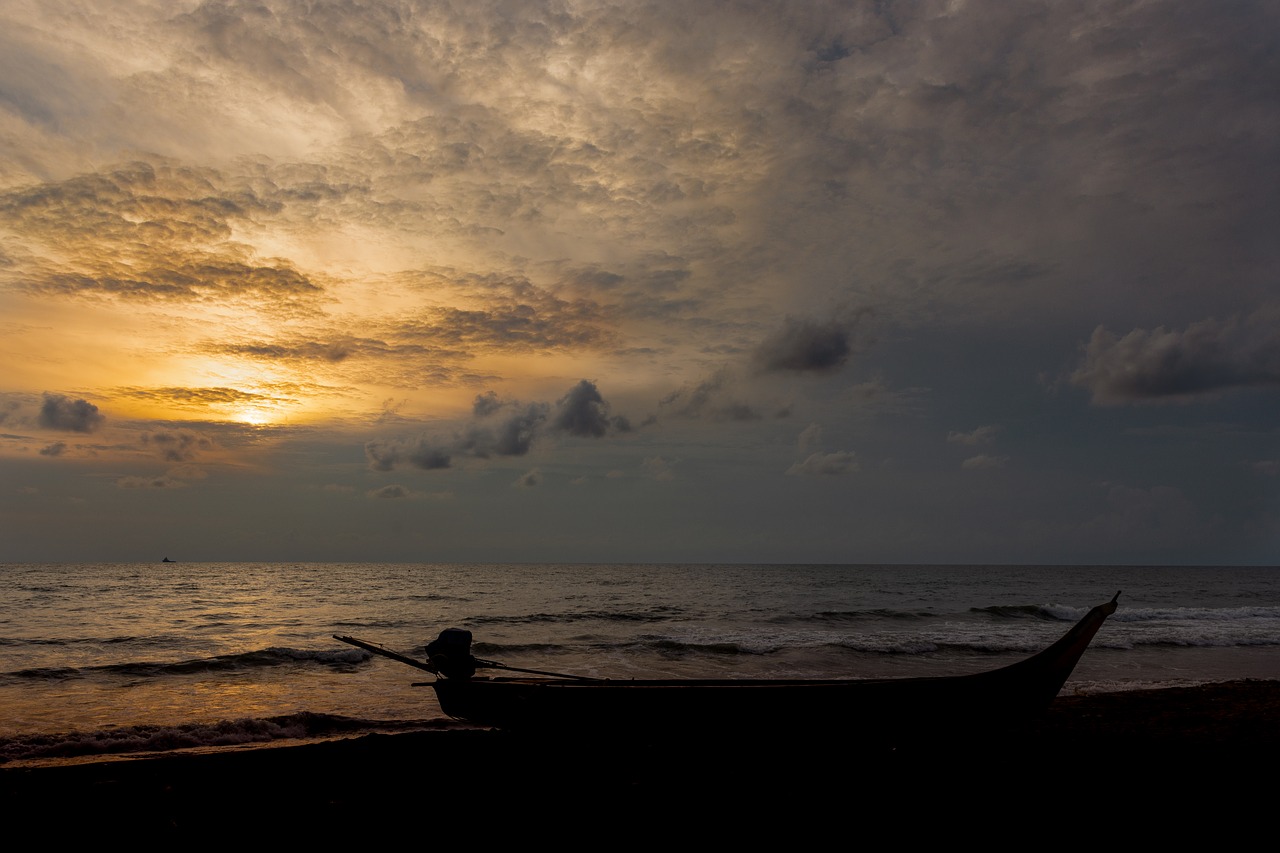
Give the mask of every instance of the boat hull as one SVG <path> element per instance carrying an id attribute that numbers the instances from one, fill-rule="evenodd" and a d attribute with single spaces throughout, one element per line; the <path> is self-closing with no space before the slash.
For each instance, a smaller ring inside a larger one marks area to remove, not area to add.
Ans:
<path id="1" fill-rule="evenodd" d="M 432 685 L 443 710 L 452 717 L 509 730 L 572 733 L 635 731 L 726 733 L 778 725 L 812 727 L 828 731 L 831 726 L 858 726 L 890 738 L 950 733 L 958 729 L 997 728 L 1024 721 L 1043 711 L 1058 693 L 1104 620 L 1116 609 L 1116 599 L 1093 610 L 1056 643 L 1032 658 L 989 672 L 951 677 L 859 680 L 578 680 L 504 677 L 436 680 Z"/>

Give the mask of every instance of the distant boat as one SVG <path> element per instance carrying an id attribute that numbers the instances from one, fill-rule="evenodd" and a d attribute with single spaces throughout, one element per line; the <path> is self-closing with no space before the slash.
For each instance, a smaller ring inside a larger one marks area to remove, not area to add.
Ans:
<path id="1" fill-rule="evenodd" d="M 162 560 L 163 563 L 175 563 L 176 561 L 171 559 L 166 556 Z"/>
<path id="2" fill-rule="evenodd" d="M 852 729 L 879 740 L 990 730 L 1027 720 L 1047 708 L 1066 681 L 1103 621 L 1117 609 L 1117 597 L 1092 609 L 1067 634 L 1039 654 L 1003 668 L 970 675 L 863 680 L 719 679 L 608 680 L 524 670 L 470 656 L 471 632 L 450 628 L 428 646 L 429 664 L 351 637 L 335 635 L 337 639 L 438 675 L 432 686 L 446 715 L 510 730 L 572 732 L 611 730 L 715 731 L 760 729 L 790 718 L 816 730 Z M 472 677 L 476 667 L 513 670 L 552 678 L 502 678 Z"/>

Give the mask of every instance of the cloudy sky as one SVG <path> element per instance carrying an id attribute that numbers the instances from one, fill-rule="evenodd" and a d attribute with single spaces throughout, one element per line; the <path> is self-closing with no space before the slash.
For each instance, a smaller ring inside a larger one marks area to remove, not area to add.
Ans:
<path id="1" fill-rule="evenodd" d="M 1280 8 L 1269 2 L 711 2 L 447 2 L 232 0 L 0 0 L 0 560 L 236 560 L 1280 563 Z"/>

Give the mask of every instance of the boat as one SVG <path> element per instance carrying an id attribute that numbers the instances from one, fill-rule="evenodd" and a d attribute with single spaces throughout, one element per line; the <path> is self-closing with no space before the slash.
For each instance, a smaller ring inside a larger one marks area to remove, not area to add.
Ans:
<path id="1" fill-rule="evenodd" d="M 459 720 L 510 731 L 585 735 L 639 730 L 657 734 L 743 734 L 762 727 L 798 724 L 815 732 L 850 727 L 877 734 L 878 742 L 887 744 L 995 730 L 1030 721 L 1047 708 L 1062 688 L 1106 618 L 1117 610 L 1119 592 L 1108 602 L 1094 607 L 1057 642 L 1030 658 L 990 671 L 952 676 L 862 679 L 673 679 L 636 680 L 601 679 L 517 668 L 471 656 L 471 632 L 449 628 L 427 646 L 428 663 L 353 637 L 334 635 L 336 639 L 436 674 L 433 687 L 443 712 Z M 499 669 L 520 672 L 520 676 L 475 676 L 477 669 Z"/>

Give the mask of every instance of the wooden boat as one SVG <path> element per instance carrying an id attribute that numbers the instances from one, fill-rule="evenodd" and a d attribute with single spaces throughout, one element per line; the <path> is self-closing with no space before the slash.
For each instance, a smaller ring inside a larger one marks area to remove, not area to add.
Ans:
<path id="1" fill-rule="evenodd" d="M 470 656 L 470 632 L 450 628 L 428 646 L 429 664 L 347 636 L 335 638 L 437 674 L 433 687 L 444 712 L 455 718 L 508 730 L 582 734 L 626 731 L 737 734 L 759 727 L 797 724 L 817 730 L 852 726 L 880 735 L 882 742 L 951 735 L 959 731 L 991 730 L 1026 721 L 1043 711 L 1059 692 L 1104 621 L 1117 609 L 1118 593 L 1111 601 L 1093 608 L 1058 641 L 1029 659 L 987 672 L 957 676 L 877 679 L 700 679 L 608 680 L 524 670 Z M 494 668 L 534 674 L 540 677 L 475 677 L 475 668 Z"/>

